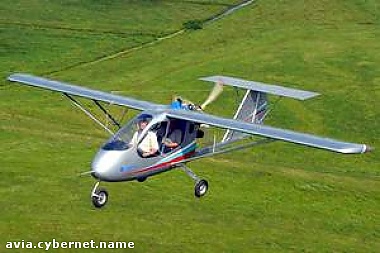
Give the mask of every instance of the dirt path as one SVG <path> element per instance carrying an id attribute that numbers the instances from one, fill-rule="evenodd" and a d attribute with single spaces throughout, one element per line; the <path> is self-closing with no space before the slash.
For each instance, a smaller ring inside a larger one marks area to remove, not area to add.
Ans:
<path id="1" fill-rule="evenodd" d="M 52 76 L 55 74 L 68 70 L 78 67 L 93 65 L 105 61 L 120 57 L 124 55 L 129 54 L 144 48 L 150 46 L 157 44 L 165 40 L 173 38 L 180 35 L 187 30 L 183 28 L 179 30 L 172 33 L 145 43 L 135 47 L 125 49 L 115 53 L 93 60 L 85 62 L 81 62 L 65 67 L 61 69 L 48 72 L 43 75 L 48 76 Z M 226 9 L 221 12 L 206 19 L 203 23 L 203 26 L 219 20 L 226 16 L 230 15 L 234 12 L 244 7 L 254 3 L 257 0 L 245 0 L 237 4 Z"/>

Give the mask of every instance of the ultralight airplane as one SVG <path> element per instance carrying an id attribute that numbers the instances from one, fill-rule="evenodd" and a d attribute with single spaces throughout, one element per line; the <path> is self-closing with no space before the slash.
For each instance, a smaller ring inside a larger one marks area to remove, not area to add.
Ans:
<path id="1" fill-rule="evenodd" d="M 368 152 L 372 149 L 364 144 L 349 143 L 298 132 L 263 125 L 264 120 L 270 112 L 267 96 L 269 94 L 303 100 L 309 99 L 318 95 L 318 93 L 288 88 L 276 85 L 272 85 L 225 76 L 212 76 L 203 78 L 199 80 L 214 82 L 215 86 L 207 99 L 201 106 L 184 101 L 179 98 L 169 105 L 163 105 L 96 90 L 25 74 L 13 74 L 8 77 L 9 81 L 60 92 L 69 99 L 79 108 L 111 134 L 111 138 L 101 147 L 92 162 L 92 169 L 84 174 L 90 174 L 97 180 L 91 192 L 92 204 L 99 209 L 108 202 L 108 192 L 103 188 L 99 188 L 100 181 L 115 182 L 136 180 L 142 182 L 154 175 L 176 168 L 182 168 L 195 182 L 194 192 L 196 197 L 203 197 L 208 190 L 208 182 L 200 178 L 186 166 L 186 163 L 202 158 L 264 144 L 277 140 L 318 148 L 345 154 L 363 153 Z M 211 115 L 204 112 L 205 107 L 217 98 L 225 85 L 232 86 L 246 91 L 232 119 Z M 123 126 L 98 102 L 103 102 L 131 108 L 142 112 Z M 73 96 L 85 98 L 93 101 L 118 129 L 115 134 L 78 101 Z M 203 138 L 205 131 L 202 129 L 210 126 L 226 130 L 221 141 L 202 148 L 197 145 L 197 139 Z M 159 145 L 155 153 L 145 157 L 138 148 L 147 136 L 154 132 Z M 169 150 L 161 143 L 170 133 L 174 128 L 181 131 L 181 138 L 177 147 Z M 134 134 L 143 120 L 146 128 L 140 130 L 138 135 Z M 261 137 L 253 140 L 251 135 Z M 248 140 L 248 142 L 241 144 L 240 140 Z"/>

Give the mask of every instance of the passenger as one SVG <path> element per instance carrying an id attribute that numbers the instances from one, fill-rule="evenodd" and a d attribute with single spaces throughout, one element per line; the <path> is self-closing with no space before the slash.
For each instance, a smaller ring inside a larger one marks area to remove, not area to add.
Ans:
<path id="1" fill-rule="evenodd" d="M 180 144 L 182 140 L 182 132 L 179 128 L 179 126 L 178 121 L 174 120 L 173 119 L 170 123 L 169 128 L 169 133 L 166 139 L 165 137 L 162 142 L 165 146 L 164 152 L 166 153 L 171 151 L 177 148 Z"/>
<path id="2" fill-rule="evenodd" d="M 156 134 L 149 130 L 143 140 L 139 144 L 137 149 L 139 153 L 141 156 L 146 158 L 156 156 L 158 152 L 159 147 Z M 138 129 L 134 134 L 130 143 L 130 145 L 137 145 L 137 141 L 143 130 L 145 129 L 149 122 L 147 118 L 145 117 L 141 117 L 138 121 Z"/>

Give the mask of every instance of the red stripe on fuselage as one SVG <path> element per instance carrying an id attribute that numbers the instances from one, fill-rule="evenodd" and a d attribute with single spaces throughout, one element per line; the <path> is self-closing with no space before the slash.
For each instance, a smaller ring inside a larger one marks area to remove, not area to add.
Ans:
<path id="1" fill-rule="evenodd" d="M 174 164 L 191 157 L 195 152 L 195 150 L 193 151 L 188 153 L 182 156 L 176 158 L 167 162 L 162 163 L 154 166 L 148 167 L 138 171 L 131 172 L 131 174 L 135 174 L 147 172 L 161 169 L 167 167 L 169 167 Z"/>

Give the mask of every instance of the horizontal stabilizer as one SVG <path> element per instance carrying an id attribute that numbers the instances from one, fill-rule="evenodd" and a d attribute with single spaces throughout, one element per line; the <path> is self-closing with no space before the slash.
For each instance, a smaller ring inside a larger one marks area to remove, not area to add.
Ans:
<path id="1" fill-rule="evenodd" d="M 207 77 L 200 78 L 200 80 L 212 82 L 220 82 L 226 85 L 251 90 L 257 91 L 269 94 L 280 96 L 288 97 L 300 100 L 306 100 L 314 97 L 319 95 L 319 93 L 289 88 L 285 87 L 276 85 L 271 85 L 253 81 L 249 81 L 237 78 L 225 76 L 211 76 Z"/>

